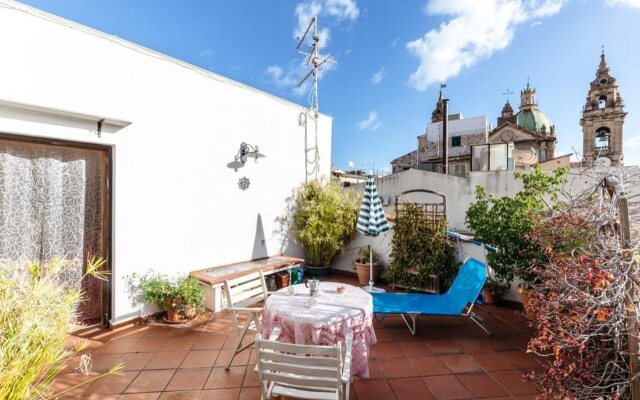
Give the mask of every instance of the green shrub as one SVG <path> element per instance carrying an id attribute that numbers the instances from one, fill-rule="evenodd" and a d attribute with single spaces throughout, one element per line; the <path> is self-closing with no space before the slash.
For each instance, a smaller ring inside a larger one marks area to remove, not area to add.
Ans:
<path id="1" fill-rule="evenodd" d="M 346 243 L 350 241 L 354 234 L 360 202 L 360 196 L 353 191 L 342 188 L 338 182 L 331 181 L 325 184 L 316 181 L 312 181 L 300 186 L 294 196 L 288 200 L 289 206 L 284 216 L 277 220 L 281 223 L 282 231 L 289 230 L 293 236 L 294 240 L 304 248 L 309 265 L 317 267 L 328 267 L 336 256 L 341 252 Z"/>
<path id="2" fill-rule="evenodd" d="M 490 277 L 487 280 L 483 288 L 484 290 L 493 295 L 498 296 L 502 296 L 506 291 L 509 287 L 508 283 L 504 281 Z"/>
<path id="3" fill-rule="evenodd" d="M 69 333 L 77 328 L 76 319 L 78 307 L 83 300 L 81 281 L 84 277 L 74 272 L 76 266 L 68 262 L 58 260 L 47 263 L 13 264 L 0 264 L 0 399 L 7 400 L 42 399 L 57 398 L 65 392 L 51 393 L 49 389 L 57 374 L 65 367 L 71 358 L 86 348 L 86 342 L 79 342 L 74 349 L 68 350 L 64 347 L 69 338 Z M 99 258 L 89 260 L 87 267 L 87 275 L 104 279 L 104 274 L 99 271 L 106 260 Z M 120 365 L 115 365 L 106 374 L 116 373 L 120 369 Z M 87 383 L 105 375 L 102 374 L 83 382 Z M 87 355 L 80 358 L 88 365 Z"/>
<path id="4" fill-rule="evenodd" d="M 370 262 L 370 250 L 369 246 L 365 246 L 360 249 L 359 253 L 359 257 L 357 261 L 363 264 L 369 264 Z M 379 262 L 381 258 L 379 253 L 374 250 L 371 251 L 371 252 L 373 260 L 374 263 Z"/>
<path id="5" fill-rule="evenodd" d="M 396 217 L 396 223 L 392 240 L 391 262 L 385 273 L 387 280 L 395 282 L 407 288 L 422 288 L 427 284 L 429 275 L 433 274 L 439 277 L 442 289 L 449 287 L 457 272 L 457 265 L 451 240 L 446 235 L 447 221 L 433 221 L 424 213 L 421 206 L 410 204 L 406 204 L 402 213 Z"/>
<path id="6" fill-rule="evenodd" d="M 466 223 L 474 233 L 477 240 L 496 246 L 498 251 L 487 253 L 487 260 L 495 272 L 496 277 L 507 282 L 512 282 L 515 276 L 527 282 L 531 282 L 533 277 L 529 268 L 532 260 L 537 257 L 539 253 L 529 238 L 529 234 L 539 222 L 541 214 L 545 211 L 554 207 L 547 202 L 547 198 L 554 202 L 565 180 L 568 169 L 556 169 L 551 175 L 541 171 L 537 165 L 531 173 L 516 173 L 515 178 L 523 180 L 523 189 L 512 197 L 498 197 L 487 194 L 485 188 L 481 186 L 476 186 L 476 201 L 469 206 L 466 215 Z"/>
<path id="7" fill-rule="evenodd" d="M 175 278 L 171 278 L 163 274 L 154 274 L 150 272 L 140 276 L 134 273 L 129 278 L 129 283 L 134 293 L 139 292 L 144 302 L 155 305 L 163 311 L 175 310 L 182 318 L 192 318 L 205 312 L 204 301 L 204 292 L 198 280 L 192 277 L 186 276 Z"/>

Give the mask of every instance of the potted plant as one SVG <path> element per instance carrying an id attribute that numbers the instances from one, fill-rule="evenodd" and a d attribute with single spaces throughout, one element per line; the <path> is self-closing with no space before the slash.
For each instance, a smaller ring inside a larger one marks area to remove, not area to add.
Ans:
<path id="1" fill-rule="evenodd" d="M 483 292 L 484 302 L 487 304 L 495 304 L 499 301 L 501 296 L 505 293 L 509 286 L 506 282 L 493 278 L 488 278 L 483 288 Z"/>
<path id="2" fill-rule="evenodd" d="M 312 181 L 302 185 L 293 196 L 287 200 L 288 207 L 283 216 L 277 219 L 280 224 L 279 232 L 286 236 L 289 232 L 295 241 L 304 248 L 307 260 L 306 273 L 313 277 L 327 276 L 330 271 L 329 267 L 334 259 L 352 238 L 355 232 L 355 228 L 359 207 L 360 196 L 352 191 L 343 189 L 337 181 L 331 181 L 324 183 L 317 181 Z"/>
<path id="3" fill-rule="evenodd" d="M 187 276 L 172 278 L 162 274 L 153 274 L 149 273 L 140 277 L 137 286 L 141 293 L 143 301 L 156 306 L 166 313 L 164 320 L 170 323 L 179 323 L 187 321 L 204 312 L 204 293 L 200 284 L 197 279 Z"/>
<path id="4" fill-rule="evenodd" d="M 361 248 L 359 254 L 359 258 L 353 261 L 353 264 L 358 276 L 359 284 L 362 285 L 368 285 L 371 280 L 370 273 L 370 256 L 369 245 Z M 380 259 L 380 255 L 376 251 L 372 251 L 373 259 L 372 272 L 373 270 L 373 281 L 376 281 L 380 273 L 382 265 L 382 261 Z"/>

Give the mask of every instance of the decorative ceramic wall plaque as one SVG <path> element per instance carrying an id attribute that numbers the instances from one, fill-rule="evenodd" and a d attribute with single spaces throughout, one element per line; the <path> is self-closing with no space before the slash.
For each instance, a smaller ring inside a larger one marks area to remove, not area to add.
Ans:
<path id="1" fill-rule="evenodd" d="M 250 185 L 250 181 L 247 177 L 243 177 L 239 179 L 238 184 L 239 188 L 244 191 L 248 189 Z"/>

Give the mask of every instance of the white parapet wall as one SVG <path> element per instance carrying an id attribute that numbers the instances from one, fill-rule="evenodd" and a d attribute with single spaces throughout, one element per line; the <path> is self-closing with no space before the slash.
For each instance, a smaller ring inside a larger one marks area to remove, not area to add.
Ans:
<path id="1" fill-rule="evenodd" d="M 119 322 L 137 316 L 138 312 L 127 295 L 124 279 L 129 273 L 148 270 L 177 274 L 216 265 L 273 255 L 281 252 L 280 242 L 275 233 L 275 218 L 284 211 L 284 201 L 305 178 L 305 129 L 299 123 L 303 107 L 240 83 L 89 28 L 84 27 L 11 1 L 0 0 L 0 29 L 2 62 L 0 86 L 0 133 L 101 144 L 113 148 L 113 168 L 112 253 L 107 255 L 113 266 L 112 321 Z M 332 118 L 320 114 L 318 123 L 319 175 L 328 176 L 330 171 Z M 237 172 L 227 167 L 237 152 L 242 141 L 257 146 L 267 156 L 256 163 L 251 160 Z M 101 137 L 96 136 L 96 122 L 91 116 L 108 118 Z M 242 176 L 251 180 L 248 190 L 241 190 L 237 183 Z M 301 254 L 289 249 L 291 255 Z"/>
<path id="2" fill-rule="evenodd" d="M 395 215 L 394 203 L 397 196 L 403 192 L 416 189 L 426 189 L 438 192 L 446 196 L 447 206 L 447 216 L 450 229 L 461 232 L 469 231 L 465 224 L 466 211 L 471 203 L 475 201 L 475 190 L 478 185 L 484 186 L 488 194 L 499 196 L 512 196 L 522 189 L 522 181 L 515 178 L 514 171 L 485 171 L 471 172 L 469 176 L 465 178 L 414 169 L 382 177 L 376 180 L 378 192 L 381 196 L 390 196 L 390 204 L 384 207 L 386 215 Z M 385 267 L 389 262 L 389 257 L 393 230 L 376 238 L 369 238 L 357 233 L 354 240 L 346 247 L 344 252 L 334 261 L 333 267 L 337 269 L 354 272 L 352 261 L 358 257 L 358 251 L 364 246 L 372 244 L 374 250 L 381 254 Z M 485 262 L 485 251 L 478 246 L 468 243 L 463 243 L 457 254 L 458 260 L 462 262 L 466 257 L 474 257 Z M 570 174 L 565 189 L 570 192 L 582 191 L 586 184 L 592 185 L 586 177 Z M 511 290 L 503 297 L 509 300 L 520 301 L 516 289 L 518 282 L 513 282 Z M 414 197 L 403 199 L 418 202 L 431 202 L 435 198 L 426 198 L 422 195 L 414 195 Z M 350 190 L 362 191 L 365 186 L 361 184 L 350 186 Z"/>

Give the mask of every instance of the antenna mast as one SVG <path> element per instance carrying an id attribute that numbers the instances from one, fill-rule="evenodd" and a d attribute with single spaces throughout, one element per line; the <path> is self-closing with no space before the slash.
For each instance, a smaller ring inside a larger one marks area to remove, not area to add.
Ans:
<path id="1" fill-rule="evenodd" d="M 305 183 L 309 177 L 313 175 L 316 180 L 318 179 L 319 161 L 319 154 L 317 141 L 318 129 L 319 106 L 318 97 L 318 84 L 320 68 L 327 63 L 338 63 L 332 59 L 333 53 L 325 57 L 320 55 L 320 40 L 318 32 L 318 18 L 314 16 L 300 39 L 296 48 L 297 52 L 305 57 L 304 64 L 311 67 L 310 71 L 304 76 L 297 86 L 300 87 L 306 82 L 309 77 L 313 76 L 314 81 L 312 91 L 310 94 L 310 107 L 304 111 L 304 119 L 301 115 L 300 122 L 305 128 L 305 170 L 306 170 Z M 309 147 L 308 142 L 308 124 L 310 118 L 314 123 L 314 147 Z M 308 52 L 301 50 L 301 47 L 313 27 L 313 34 Z"/>

